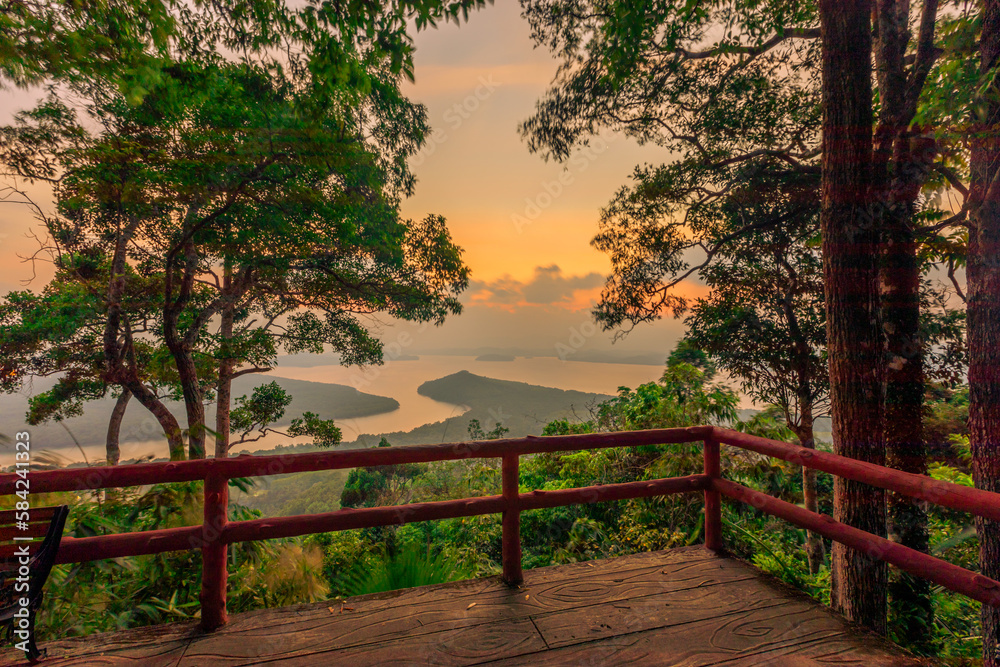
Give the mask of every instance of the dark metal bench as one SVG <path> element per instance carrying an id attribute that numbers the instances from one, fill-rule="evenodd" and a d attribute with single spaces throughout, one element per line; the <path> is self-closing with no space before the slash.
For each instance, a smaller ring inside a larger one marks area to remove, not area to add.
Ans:
<path id="1" fill-rule="evenodd" d="M 68 505 L 51 507 L 0 511 L 0 623 L 7 625 L 8 635 L 18 649 L 24 650 L 29 661 L 35 663 L 43 654 L 35 643 L 35 616 L 41 604 L 43 587 L 54 563 L 68 512 Z"/>

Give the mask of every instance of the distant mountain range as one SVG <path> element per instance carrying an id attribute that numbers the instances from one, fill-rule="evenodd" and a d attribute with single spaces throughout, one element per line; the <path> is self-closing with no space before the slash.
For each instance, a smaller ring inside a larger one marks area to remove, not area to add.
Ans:
<path id="1" fill-rule="evenodd" d="M 478 347 L 476 348 L 460 348 L 411 350 L 411 353 L 393 357 L 390 361 L 407 361 L 420 359 L 420 355 L 435 356 L 465 356 L 474 357 L 478 361 L 506 361 L 518 358 L 550 357 L 557 358 L 550 347 L 536 349 L 518 348 Z M 574 350 L 569 349 L 565 355 L 567 361 L 648 365 L 664 366 L 666 357 L 662 352 L 648 351 L 632 352 Z M 278 358 L 278 365 L 286 367 L 309 367 L 340 364 L 340 357 L 334 353 L 313 354 L 304 353 L 293 355 L 283 355 Z"/>

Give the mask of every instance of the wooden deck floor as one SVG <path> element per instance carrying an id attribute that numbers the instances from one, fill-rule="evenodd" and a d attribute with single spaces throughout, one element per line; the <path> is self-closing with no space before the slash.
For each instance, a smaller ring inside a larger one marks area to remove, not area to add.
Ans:
<path id="1" fill-rule="evenodd" d="M 50 652 L 44 666 L 226 667 L 240 665 L 294 666 L 441 665 L 685 665 L 761 666 L 852 665 L 901 667 L 919 664 L 895 646 L 851 627 L 844 619 L 739 560 L 714 556 L 699 546 L 526 571 L 524 588 L 514 591 L 493 578 L 352 598 L 344 604 L 318 603 L 235 615 L 227 626 L 211 634 L 199 634 L 193 624 L 174 624 L 40 644 Z M 0 654 L 0 665 L 24 663 L 10 650 Z"/>

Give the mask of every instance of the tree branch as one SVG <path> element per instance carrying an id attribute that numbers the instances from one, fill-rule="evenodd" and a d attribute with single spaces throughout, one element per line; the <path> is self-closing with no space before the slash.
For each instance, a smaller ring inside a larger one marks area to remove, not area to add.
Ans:
<path id="1" fill-rule="evenodd" d="M 913 67 L 907 80 L 905 98 L 907 118 L 912 119 L 915 115 L 920 94 L 925 84 L 928 75 L 934 63 L 942 52 L 934 47 L 935 28 L 938 9 L 938 0 L 924 0 L 917 40 L 917 49 Z"/>
<path id="2" fill-rule="evenodd" d="M 680 56 L 686 60 L 697 60 L 732 54 L 741 54 L 755 57 L 775 47 L 788 39 L 816 39 L 820 37 L 820 28 L 798 28 L 792 27 L 783 29 L 764 42 L 756 46 L 729 45 L 696 52 L 683 49 L 674 49 L 672 53 Z"/>
<path id="3" fill-rule="evenodd" d="M 934 163 L 933 168 L 941 174 L 948 182 L 951 187 L 961 193 L 964 199 L 968 199 L 969 195 L 969 190 L 961 181 L 956 173 L 950 168 L 943 163 Z"/>

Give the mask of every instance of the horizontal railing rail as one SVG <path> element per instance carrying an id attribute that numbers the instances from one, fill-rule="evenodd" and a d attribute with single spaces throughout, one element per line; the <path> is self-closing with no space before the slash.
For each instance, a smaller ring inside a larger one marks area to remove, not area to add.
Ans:
<path id="1" fill-rule="evenodd" d="M 227 546 L 233 543 L 488 514 L 502 514 L 502 577 L 510 585 L 522 583 L 520 513 L 534 509 L 702 491 L 705 504 L 704 536 L 706 549 L 722 551 L 721 496 L 725 496 L 813 531 L 981 602 L 1000 606 L 1000 583 L 991 579 L 722 478 L 720 445 L 735 446 L 1000 522 L 1000 495 L 902 472 L 848 458 L 715 427 L 703 426 L 686 428 L 522 438 L 416 446 L 321 452 L 260 457 L 255 456 L 31 472 L 31 492 L 67 492 L 139 486 L 173 482 L 204 481 L 204 516 L 202 525 L 63 540 L 57 562 L 66 563 L 198 549 L 202 552 L 202 626 L 211 630 L 226 623 Z M 349 468 L 456 460 L 473 458 L 501 458 L 501 495 L 370 508 L 346 509 L 326 513 L 230 522 L 227 517 L 228 483 L 230 479 Z M 704 474 L 557 490 L 520 492 L 519 462 L 522 455 L 620 447 L 689 443 L 704 442 Z M 0 474 L 0 495 L 14 495 L 18 474 Z"/>
<path id="2" fill-rule="evenodd" d="M 714 437 L 724 444 L 778 458 L 807 467 L 926 501 L 936 505 L 967 512 L 1000 522 L 1000 506 L 998 494 L 901 471 L 817 450 L 763 438 L 727 429 L 714 428 Z"/>
<path id="3" fill-rule="evenodd" d="M 481 458 L 498 458 L 508 454 L 521 455 L 632 446 L 694 442 L 701 441 L 712 433 L 712 426 L 626 432 L 548 436 L 381 448 L 327 451 L 269 456 L 244 455 L 230 458 L 148 463 L 103 467 L 63 469 L 32 472 L 31 492 L 77 491 L 203 480 L 212 475 L 219 475 L 230 479 L 349 468 Z M 0 496 L 15 493 L 16 473 L 0 474 Z"/>

